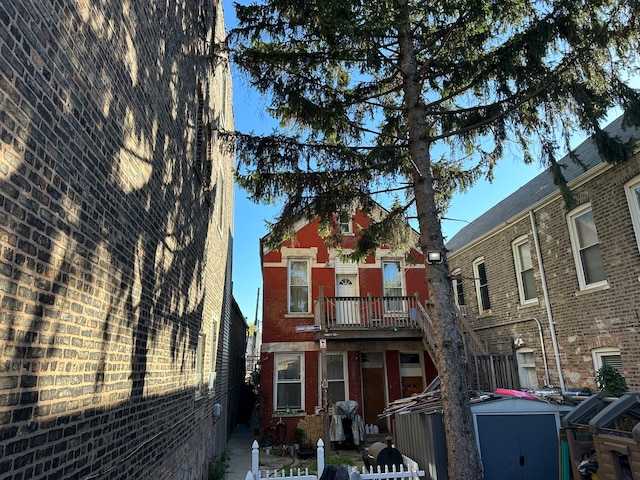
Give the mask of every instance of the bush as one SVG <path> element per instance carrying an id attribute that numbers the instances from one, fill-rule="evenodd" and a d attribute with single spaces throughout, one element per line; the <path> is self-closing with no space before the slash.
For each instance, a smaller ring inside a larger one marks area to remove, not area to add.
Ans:
<path id="1" fill-rule="evenodd" d="M 225 451 L 219 456 L 214 458 L 211 462 L 209 467 L 209 471 L 208 480 L 225 480 L 227 471 L 229 467 L 229 454 Z"/>
<path id="2" fill-rule="evenodd" d="M 619 397 L 626 393 L 628 390 L 624 377 L 612 366 L 607 364 L 603 364 L 596 373 L 596 380 L 599 390 L 607 392 L 614 396 Z"/>

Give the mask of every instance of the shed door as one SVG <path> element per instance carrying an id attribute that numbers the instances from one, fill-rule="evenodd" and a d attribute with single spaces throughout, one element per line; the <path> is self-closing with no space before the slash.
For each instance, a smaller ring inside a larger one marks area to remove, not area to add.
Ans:
<path id="1" fill-rule="evenodd" d="M 553 479 L 558 478 L 558 447 L 557 426 L 555 416 L 550 414 L 519 415 L 477 415 L 478 434 L 485 478 L 493 480 L 526 480 Z"/>

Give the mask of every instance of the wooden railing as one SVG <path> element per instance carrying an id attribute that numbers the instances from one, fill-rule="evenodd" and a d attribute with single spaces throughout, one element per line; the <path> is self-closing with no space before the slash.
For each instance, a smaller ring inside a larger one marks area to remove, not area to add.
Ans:
<path id="1" fill-rule="evenodd" d="M 324 331 L 335 331 L 373 329 L 388 330 L 415 329 L 421 332 L 425 349 L 435 359 L 435 340 L 432 320 L 427 310 L 420 302 L 417 296 L 385 297 L 369 295 L 365 297 L 321 297 L 315 304 L 315 323 Z M 502 355 L 489 355 L 486 348 L 462 313 L 456 309 L 457 326 L 464 344 L 465 356 L 468 367 L 468 380 L 471 388 L 483 388 L 499 386 L 510 388 L 517 382 L 517 377 L 514 381 L 512 360 Z"/>
<path id="2" fill-rule="evenodd" d="M 381 329 L 419 328 L 418 310 L 419 302 L 414 296 L 388 297 L 375 297 L 370 295 L 366 297 L 321 297 L 316 304 L 316 324 L 320 325 L 323 330 L 339 330 L 380 328 Z"/>

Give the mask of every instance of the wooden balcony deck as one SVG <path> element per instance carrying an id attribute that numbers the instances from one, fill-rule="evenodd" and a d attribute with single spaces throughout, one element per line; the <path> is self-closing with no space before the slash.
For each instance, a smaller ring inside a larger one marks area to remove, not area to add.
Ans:
<path id="1" fill-rule="evenodd" d="M 424 320 L 418 299 L 412 296 L 394 297 L 380 297 L 369 296 L 365 297 L 323 297 L 316 302 L 315 315 L 315 324 L 320 326 L 319 337 L 331 332 L 342 338 L 365 338 L 404 337 L 421 338 L 424 330 L 422 324 Z"/>

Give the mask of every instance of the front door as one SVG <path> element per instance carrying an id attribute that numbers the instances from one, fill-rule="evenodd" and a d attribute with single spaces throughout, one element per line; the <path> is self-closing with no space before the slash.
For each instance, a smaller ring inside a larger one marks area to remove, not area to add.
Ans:
<path id="1" fill-rule="evenodd" d="M 379 352 L 371 353 L 366 353 L 362 352 L 362 375 L 363 397 L 363 414 L 365 424 L 373 424 L 377 425 L 380 431 L 387 431 L 387 422 L 377 417 L 384 411 L 386 404 L 386 400 L 385 391 L 386 387 L 383 354 Z"/>
<path id="2" fill-rule="evenodd" d="M 337 285 L 336 292 L 337 290 L 336 309 L 336 320 L 338 324 L 360 324 L 359 311 L 359 302 L 357 297 L 356 284 L 356 275 L 337 275 L 336 279 Z"/>

